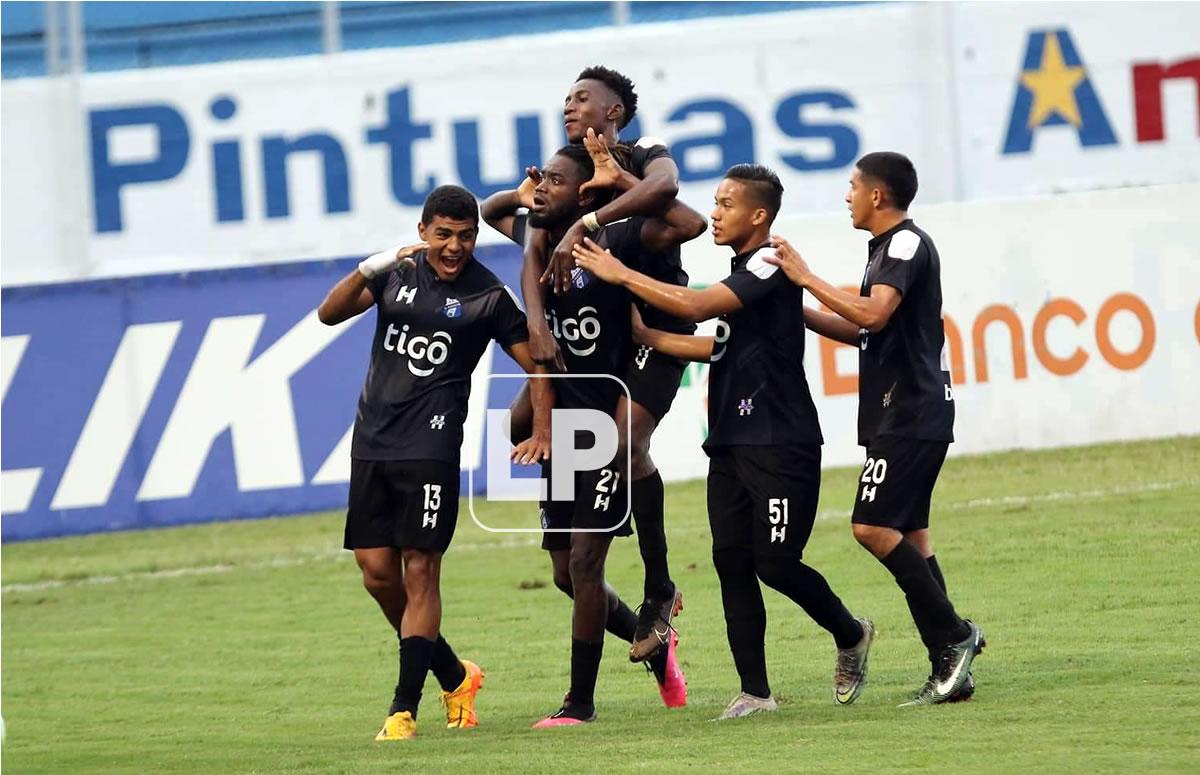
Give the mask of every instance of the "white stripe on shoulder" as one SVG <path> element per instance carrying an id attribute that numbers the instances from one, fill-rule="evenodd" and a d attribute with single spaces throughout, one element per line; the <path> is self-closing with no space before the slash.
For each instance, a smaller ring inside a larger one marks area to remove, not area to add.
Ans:
<path id="1" fill-rule="evenodd" d="M 521 301 L 515 293 L 506 283 L 503 287 L 519 310 L 525 314 L 525 310 Z"/>
<path id="2" fill-rule="evenodd" d="M 647 148 L 651 148 L 657 146 L 667 146 L 666 142 L 660 138 L 649 136 L 644 136 L 639 138 L 635 145 L 636 147 Z"/>
<path id="3" fill-rule="evenodd" d="M 887 253 L 888 257 L 904 260 L 912 259 L 920 245 L 921 239 L 915 232 L 905 229 L 893 235 L 890 240 Z"/>
<path id="4" fill-rule="evenodd" d="M 764 260 L 767 257 L 775 257 L 775 250 L 770 247 L 763 247 L 754 253 L 747 262 L 746 269 L 760 279 L 767 279 L 773 275 L 778 269 L 776 265 L 768 263 Z"/>

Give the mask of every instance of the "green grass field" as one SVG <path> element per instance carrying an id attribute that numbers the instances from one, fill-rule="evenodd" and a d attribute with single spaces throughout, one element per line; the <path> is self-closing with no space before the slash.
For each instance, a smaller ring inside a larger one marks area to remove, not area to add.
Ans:
<path id="1" fill-rule="evenodd" d="M 362 588 L 351 557 L 340 550 L 342 515 L 327 514 L 8 545 L 3 546 L 3 768 L 5 772 L 200 772 L 545 772 L 720 770 L 732 772 L 960 770 L 964 772 L 1197 771 L 1200 767 L 1200 681 L 1193 670 L 1200 605 L 1200 438 L 951 459 L 934 498 L 934 543 L 958 609 L 983 624 L 990 645 L 975 667 L 980 690 L 970 704 L 897 710 L 924 678 L 924 654 L 901 595 L 883 569 L 853 542 L 847 522 L 856 473 L 848 469 L 826 471 L 821 516 L 806 554 L 855 613 L 872 617 L 879 628 L 868 688 L 854 707 L 831 703 L 832 641 L 789 602 L 769 591 L 768 659 L 780 713 L 718 724 L 710 721 L 737 691 L 711 563 L 701 481 L 667 488 L 672 570 L 686 597 L 679 652 L 691 686 L 687 709 L 662 709 L 651 678 L 610 638 L 598 688 L 598 722 L 583 728 L 532 732 L 529 725 L 556 708 L 567 685 L 570 613 L 567 600 L 548 583 L 548 562 L 531 535 L 492 536 L 463 517 L 444 568 L 445 634 L 461 653 L 480 662 L 488 673 L 476 731 L 446 731 L 439 722 L 436 683 L 428 683 L 417 740 L 387 744 L 373 743 L 395 683 L 396 639 Z M 634 539 L 619 541 L 610 560 L 609 580 L 635 604 L 641 573 Z"/>

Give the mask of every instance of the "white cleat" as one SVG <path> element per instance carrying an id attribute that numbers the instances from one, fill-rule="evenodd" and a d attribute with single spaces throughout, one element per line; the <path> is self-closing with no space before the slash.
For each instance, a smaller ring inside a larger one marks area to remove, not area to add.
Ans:
<path id="1" fill-rule="evenodd" d="M 715 720 L 727 720 L 751 715 L 760 712 L 772 712 L 778 710 L 778 704 L 772 697 L 762 698 L 743 692 L 732 700 L 723 712 Z"/>

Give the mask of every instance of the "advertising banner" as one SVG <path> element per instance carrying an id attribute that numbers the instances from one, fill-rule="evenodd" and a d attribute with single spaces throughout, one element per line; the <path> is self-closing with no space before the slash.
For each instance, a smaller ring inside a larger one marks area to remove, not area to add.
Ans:
<path id="1" fill-rule="evenodd" d="M 35 79 L 3 82 L 3 285 L 12 285 L 316 259 L 374 252 L 413 227 L 427 192 L 442 182 L 463 184 L 481 197 L 518 183 L 526 166 L 540 164 L 564 141 L 560 106 L 580 70 L 600 62 L 622 70 L 637 83 L 638 111 L 625 136 L 657 136 L 669 145 L 680 167 L 681 198 L 705 211 L 718 178 L 734 163 L 755 161 L 776 169 L 785 185 L 784 213 L 819 213 L 837 210 L 853 161 L 870 150 L 900 150 L 920 169 L 922 203 L 1200 180 L 1200 44 L 1200 5 L 1180 3 L 970 4 L 883 4 L 658 25 L 642 25 L 438 46 L 92 75 L 79 79 Z"/>
<path id="2" fill-rule="evenodd" d="M 374 312 L 333 328 L 319 323 L 314 308 L 356 259 L 3 289 L 2 303 L 2 530 L 3 540 L 344 508 L 349 474 L 349 434 L 370 351 Z M 1191 410 L 1200 374 L 1200 215 L 1200 184 L 1070 195 L 1025 201 L 913 207 L 912 216 L 933 238 L 941 254 L 944 309 L 957 412 L 955 454 L 1200 433 L 1200 415 Z M 857 354 L 854 349 L 807 334 L 806 369 L 825 437 L 824 464 L 852 466 L 863 459 L 855 435 Z M 666 480 L 704 477 L 708 366 L 698 363 L 688 368 L 674 406 L 656 432 L 651 452 Z M 866 233 L 853 231 L 847 214 L 783 218 L 775 225 L 827 280 L 857 288 L 866 256 Z M 480 491 L 485 409 L 507 407 L 520 380 L 487 378 L 489 374 L 516 372 L 515 365 L 494 346 L 475 373 L 462 465 Z M 703 236 L 684 247 L 684 262 L 695 283 L 718 282 L 728 270 L 729 252 Z M 515 288 L 521 255 L 514 246 L 480 247 L 477 257 Z"/>

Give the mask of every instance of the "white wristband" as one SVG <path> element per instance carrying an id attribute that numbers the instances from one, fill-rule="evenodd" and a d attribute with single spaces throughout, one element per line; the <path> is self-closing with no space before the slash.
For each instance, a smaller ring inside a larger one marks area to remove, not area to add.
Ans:
<path id="1" fill-rule="evenodd" d="M 595 212 L 589 212 L 582 216 L 581 221 L 589 233 L 590 232 L 594 232 L 600 229 L 600 225 L 597 216 Z"/>
<path id="2" fill-rule="evenodd" d="M 397 257 L 400 247 L 399 246 L 371 255 L 359 263 L 358 270 L 366 279 L 371 279 L 398 266 L 402 262 Z"/>

